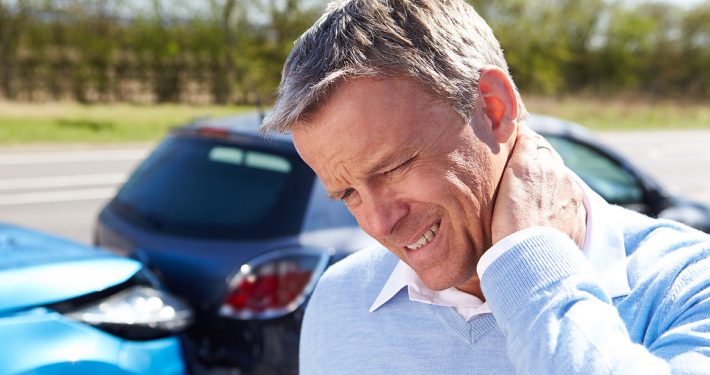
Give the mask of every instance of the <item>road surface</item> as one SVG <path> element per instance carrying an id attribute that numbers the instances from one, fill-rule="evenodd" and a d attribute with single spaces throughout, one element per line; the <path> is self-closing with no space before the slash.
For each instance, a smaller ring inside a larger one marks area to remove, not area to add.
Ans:
<path id="1" fill-rule="evenodd" d="M 116 190 L 139 161 L 146 157 L 150 145 L 114 146 L 103 146 L 89 145 L 82 146 L 16 147 L 0 149 L 0 221 L 41 229 L 86 243 L 91 243 L 93 226 L 96 217 L 101 207 L 115 194 Z"/>
<path id="2" fill-rule="evenodd" d="M 630 132 L 598 133 L 601 139 L 657 180 L 671 192 L 675 193 L 710 204 L 710 130 L 684 130 L 686 131 Z"/>
<path id="3" fill-rule="evenodd" d="M 150 145 L 137 145 L 99 146 L 6 147 L 0 148 L 0 221 L 8 222 L 41 229 L 87 243 L 91 243 L 93 224 L 100 209 L 113 194 L 137 163 L 147 155 Z M 675 193 L 710 204 L 710 130 L 697 131 L 671 131 L 604 133 L 597 133 L 603 141 L 609 144 Z"/>

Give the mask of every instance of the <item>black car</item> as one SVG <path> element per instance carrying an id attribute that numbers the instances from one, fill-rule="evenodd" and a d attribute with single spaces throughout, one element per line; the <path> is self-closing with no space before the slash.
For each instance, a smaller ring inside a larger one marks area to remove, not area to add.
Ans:
<path id="1" fill-rule="evenodd" d="M 361 231 L 342 203 L 329 200 L 320 181 L 298 156 L 289 136 L 279 135 L 264 139 L 258 132 L 261 116 L 254 114 L 229 118 L 200 120 L 172 131 L 140 166 L 99 216 L 95 234 L 96 244 L 142 260 L 159 274 L 168 288 L 191 303 L 197 314 L 187 342 L 193 371 L 256 373 L 296 373 L 300 325 L 305 304 L 316 281 L 326 267 L 375 241 Z M 710 230 L 710 209 L 669 195 L 656 183 L 614 152 L 598 142 L 581 126 L 549 117 L 533 116 L 530 121 L 532 128 L 545 136 L 561 154 L 567 165 L 609 202 L 626 206 L 650 215 L 677 219 L 706 231 Z"/>
<path id="2" fill-rule="evenodd" d="M 650 216 L 678 221 L 706 232 L 710 234 L 710 208 L 705 205 L 671 194 L 658 183 L 612 149 L 598 141 L 587 129 L 579 125 L 552 117 L 535 115 L 530 117 L 531 128 L 545 137 L 562 157 L 566 165 L 580 177 L 594 190 L 611 203 L 623 206 Z"/>
<path id="3" fill-rule="evenodd" d="M 354 218 L 341 202 L 329 200 L 321 183 L 298 155 L 289 137 L 281 136 L 265 139 L 257 133 L 261 116 L 255 114 L 233 118 L 198 121 L 172 131 L 165 139 L 135 171 L 116 196 L 101 212 L 95 229 L 95 243 L 145 262 L 161 277 L 167 288 L 190 302 L 196 313 L 195 323 L 188 332 L 187 347 L 193 372 L 232 372 L 238 369 L 239 373 L 296 373 L 300 325 L 305 303 L 317 279 L 327 266 L 374 241 L 359 228 Z"/>

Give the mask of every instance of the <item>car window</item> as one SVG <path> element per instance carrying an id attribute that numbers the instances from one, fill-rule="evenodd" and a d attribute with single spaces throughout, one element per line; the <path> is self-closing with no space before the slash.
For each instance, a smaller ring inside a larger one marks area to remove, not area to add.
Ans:
<path id="1" fill-rule="evenodd" d="M 643 199 L 643 192 L 636 178 L 616 162 L 600 152 L 586 145 L 564 138 L 556 136 L 546 136 L 547 139 L 563 158 L 565 165 L 571 169 L 594 190 L 609 202 L 617 204 L 630 204 L 641 203 Z"/>
<path id="2" fill-rule="evenodd" d="M 257 239 L 297 234 L 303 222 L 304 213 L 315 176 L 294 152 L 273 150 L 211 138 L 192 138 L 185 136 L 171 136 L 165 140 L 137 170 L 122 188 L 112 204 L 126 217 L 153 230 L 181 235 L 221 238 Z"/>
<path id="3" fill-rule="evenodd" d="M 303 231 L 310 231 L 340 227 L 354 227 L 358 226 L 357 221 L 341 200 L 329 200 L 327 191 L 320 180 L 316 179 L 311 195 L 309 207 L 308 207 L 304 224 Z"/>

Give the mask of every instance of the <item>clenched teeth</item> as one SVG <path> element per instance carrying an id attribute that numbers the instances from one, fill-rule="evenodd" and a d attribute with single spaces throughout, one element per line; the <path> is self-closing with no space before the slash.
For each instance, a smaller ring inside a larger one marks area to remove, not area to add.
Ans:
<path id="1" fill-rule="evenodd" d="M 432 241 L 439 229 L 439 223 L 436 223 L 430 228 L 414 243 L 405 247 L 411 250 L 415 250 L 419 248 Z"/>

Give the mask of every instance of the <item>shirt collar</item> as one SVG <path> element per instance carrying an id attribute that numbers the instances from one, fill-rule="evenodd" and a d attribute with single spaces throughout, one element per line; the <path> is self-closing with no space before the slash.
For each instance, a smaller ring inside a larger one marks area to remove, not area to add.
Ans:
<path id="1" fill-rule="evenodd" d="M 578 179 L 578 183 L 584 192 L 583 199 L 587 214 L 587 225 L 582 250 L 592 267 L 597 272 L 602 287 L 613 298 L 630 294 L 626 266 L 626 253 L 621 228 L 616 221 L 608 203 L 582 181 Z M 368 311 L 373 312 L 393 298 L 402 288 L 407 287 L 410 300 L 425 303 L 452 307 L 468 321 L 477 315 L 491 312 L 487 304 L 476 297 L 454 288 L 450 288 L 442 291 L 433 291 L 426 287 L 416 274 L 407 264 L 400 260 L 385 283 L 383 288 Z"/>
<path id="2" fill-rule="evenodd" d="M 584 191 L 584 203 L 587 208 L 587 224 L 584 244 L 582 249 L 587 259 L 599 277 L 600 284 L 611 298 L 628 295 L 631 291 L 628 281 L 626 252 L 622 228 L 610 206 L 606 201 L 579 179 L 578 183 Z"/>

